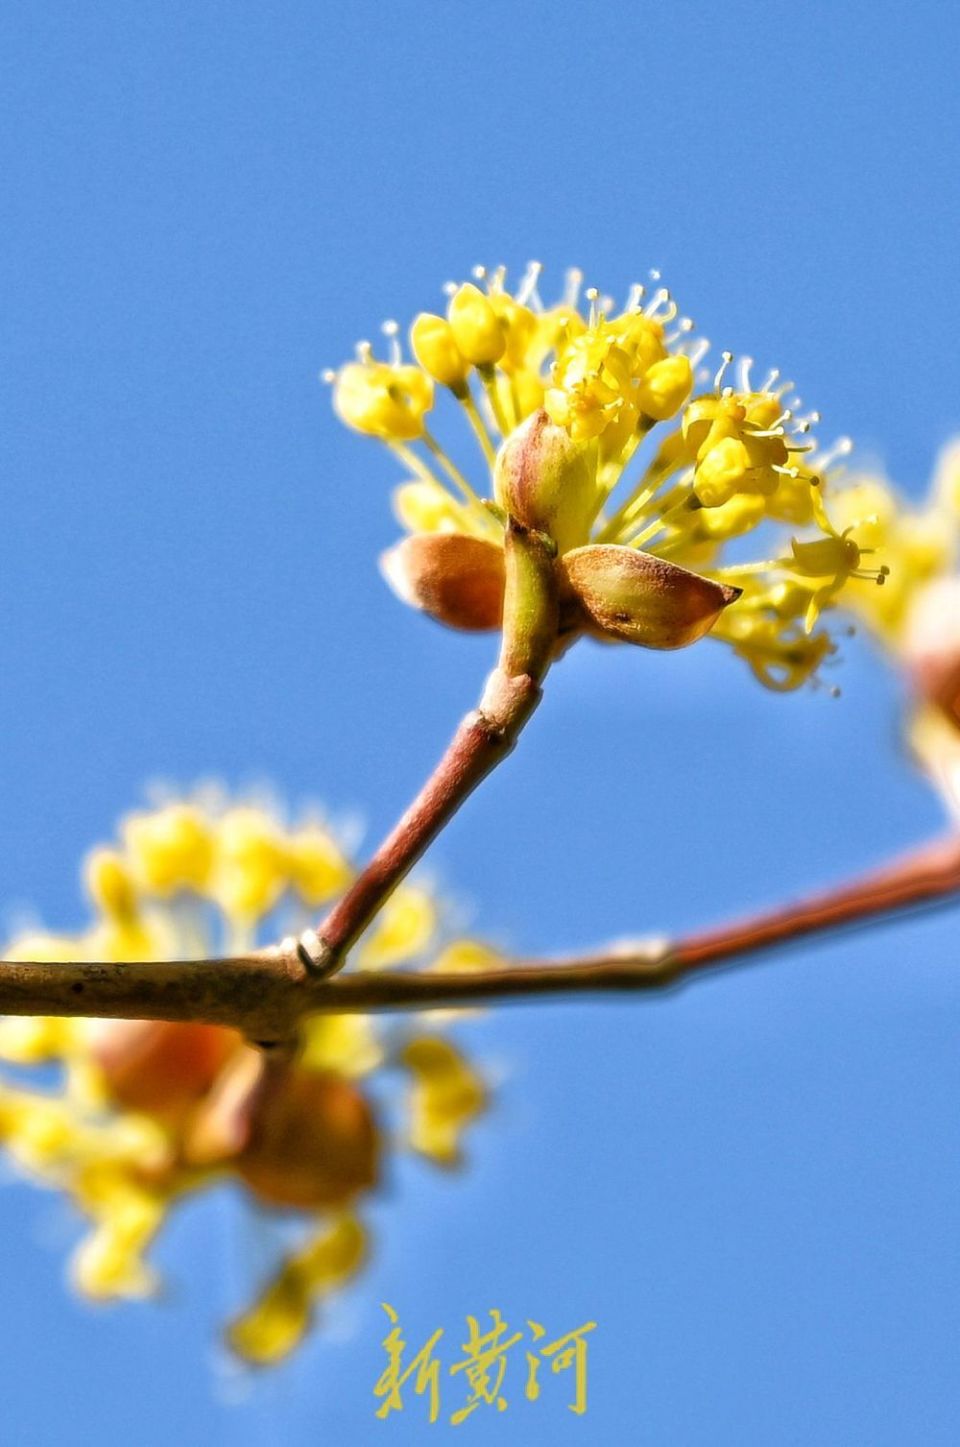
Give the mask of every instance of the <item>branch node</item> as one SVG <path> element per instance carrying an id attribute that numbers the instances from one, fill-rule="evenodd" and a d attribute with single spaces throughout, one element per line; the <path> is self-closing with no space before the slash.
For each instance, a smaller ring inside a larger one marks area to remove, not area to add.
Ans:
<path id="1" fill-rule="evenodd" d="M 296 954 L 312 979 L 322 979 L 335 971 L 339 964 L 339 954 L 312 928 L 304 931 L 296 941 Z"/>

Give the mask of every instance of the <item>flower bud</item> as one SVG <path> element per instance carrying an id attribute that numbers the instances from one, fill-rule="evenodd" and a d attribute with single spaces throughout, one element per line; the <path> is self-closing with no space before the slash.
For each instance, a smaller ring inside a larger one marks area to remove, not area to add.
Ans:
<path id="1" fill-rule="evenodd" d="M 186 1164 L 202 1168 L 230 1166 L 260 1199 L 272 1205 L 307 1210 L 341 1206 L 376 1183 L 379 1171 L 379 1136 L 372 1110 L 358 1086 L 333 1072 L 267 1059 L 248 1045 L 237 1050 L 214 1089 L 192 1117 L 181 1147 Z"/>
<path id="2" fill-rule="evenodd" d="M 170 1124 L 178 1122 L 207 1093 L 227 1059 L 240 1043 L 240 1036 L 232 1030 L 204 1024 L 127 1020 L 97 1022 L 91 1052 L 111 1101 L 120 1107 L 154 1116 Z"/>
<path id="3" fill-rule="evenodd" d="M 727 437 L 721 439 L 707 451 L 697 467 L 694 481 L 697 496 L 705 508 L 724 505 L 743 487 L 750 469 L 750 459 L 746 446 L 739 438 Z"/>
<path id="4" fill-rule="evenodd" d="M 560 560 L 561 573 L 596 632 L 604 636 L 656 649 L 676 649 L 695 642 L 709 631 L 725 607 L 739 597 L 742 590 L 721 584 L 645 552 L 618 545 L 593 545 L 575 549 Z"/>
<path id="5" fill-rule="evenodd" d="M 637 402 L 642 414 L 657 421 L 664 421 L 674 416 L 688 397 L 693 385 L 693 371 L 689 358 L 684 355 L 674 355 L 653 363 L 643 377 L 637 395 Z"/>
<path id="6" fill-rule="evenodd" d="M 466 283 L 455 292 L 449 303 L 448 318 L 455 343 L 461 353 L 471 363 L 479 366 L 495 364 L 503 356 L 506 346 L 504 330 L 489 299 L 474 284 Z"/>
<path id="7" fill-rule="evenodd" d="M 452 327 L 444 318 L 428 313 L 420 313 L 412 324 L 410 335 L 411 348 L 416 359 L 425 372 L 437 382 L 450 388 L 458 395 L 464 395 L 470 365 L 457 346 Z"/>
<path id="8" fill-rule="evenodd" d="M 586 447 L 573 441 L 564 427 L 553 423 L 546 411 L 540 410 L 525 421 L 506 439 L 497 456 L 494 472 L 495 500 L 524 527 L 548 533 L 562 553 L 587 537 L 597 505 L 596 474 Z"/>
<path id="9" fill-rule="evenodd" d="M 458 533 L 413 534 L 384 553 L 380 561 L 381 571 L 394 592 L 404 601 L 448 626 L 469 631 L 493 630 L 499 627 L 502 619 L 504 587 L 504 557 L 502 549 L 490 541 Z"/>
<path id="10" fill-rule="evenodd" d="M 236 1161 L 237 1171 L 255 1193 L 270 1204 L 301 1209 L 314 1209 L 342 1205 L 377 1182 L 379 1163 L 379 1143 L 374 1119 L 367 1101 L 356 1085 L 332 1075 L 290 1066 L 265 1084 L 252 1099 L 248 1141 Z"/>

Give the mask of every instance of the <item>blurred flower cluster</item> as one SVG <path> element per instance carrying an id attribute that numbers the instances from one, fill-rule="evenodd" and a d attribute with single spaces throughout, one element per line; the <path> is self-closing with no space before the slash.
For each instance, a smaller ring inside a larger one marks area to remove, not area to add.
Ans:
<path id="1" fill-rule="evenodd" d="M 812 678 L 835 645 L 820 619 L 854 583 L 877 590 L 888 568 L 875 554 L 876 530 L 871 498 L 854 493 L 839 504 L 840 458 L 850 450 L 846 440 L 824 450 L 812 435 L 819 414 L 806 411 L 776 369 L 754 383 L 751 358 L 724 355 L 713 375 L 702 366 L 708 349 L 655 273 L 650 287 L 635 286 L 622 309 L 570 272 L 565 295 L 550 305 L 539 298 L 540 268 L 534 264 L 512 292 L 503 270 L 477 269 L 474 281 L 449 285 L 445 314 L 421 313 L 409 328 L 410 359 L 404 356 L 396 323 L 386 323 L 388 357 L 379 360 L 368 342 L 359 344 L 357 359 L 330 373 L 337 413 L 348 425 L 385 443 L 409 474 L 393 495 L 397 516 L 410 535 L 384 557 L 384 572 L 399 596 L 449 625 L 473 630 L 499 627 L 503 596 L 503 529 L 507 516 L 548 536 L 557 553 L 561 643 L 582 634 L 657 648 L 681 647 L 707 634 L 731 646 L 766 686 L 791 690 Z M 427 424 L 443 392 L 455 403 L 475 441 L 473 462 L 460 462 Z M 745 536 L 754 535 L 759 548 L 744 549 Z"/>
<path id="2" fill-rule="evenodd" d="M 880 592 L 851 580 L 843 601 L 894 660 L 908 684 L 911 702 L 907 733 L 914 754 L 943 797 L 956 823 L 960 823 L 960 574 L 956 571 L 960 560 L 960 440 L 948 442 L 940 454 L 926 498 L 920 505 L 909 505 L 885 479 L 875 476 L 854 477 L 837 499 L 840 516 L 869 515 L 868 540 L 890 569 L 888 585 Z"/>
<path id="3" fill-rule="evenodd" d="M 302 1225 L 299 1240 L 226 1334 L 232 1350 L 251 1363 L 268 1364 L 289 1353 L 308 1329 L 318 1302 L 360 1271 L 368 1247 L 359 1209 L 383 1178 L 390 1152 L 406 1148 L 445 1168 L 459 1164 L 463 1131 L 485 1108 L 488 1093 L 480 1076 L 445 1034 L 435 1014 L 430 1027 L 379 1029 L 368 1016 L 317 1016 L 305 1022 L 301 1048 L 294 1059 L 271 1059 L 228 1029 L 202 1024 L 43 1018 L 0 1020 L 0 1140 L 18 1172 L 69 1197 L 91 1227 L 72 1258 L 72 1277 L 83 1294 L 98 1299 L 151 1296 L 159 1286 L 145 1253 L 176 1202 L 223 1182 L 232 1182 L 258 1208 Z M 287 926 L 303 927 L 316 907 L 342 891 L 354 872 L 333 831 L 317 818 L 286 828 L 273 808 L 198 794 L 123 819 L 118 843 L 93 850 L 85 862 L 85 881 L 92 908 L 89 926 L 78 934 L 25 933 L 11 943 L 6 958 L 38 960 L 129 960 L 199 958 L 273 942 Z M 356 963 L 370 970 L 410 963 L 449 970 L 481 968 L 494 962 L 492 953 L 469 939 L 441 939 L 439 904 L 428 890 L 409 882 L 398 889 L 357 948 Z"/>

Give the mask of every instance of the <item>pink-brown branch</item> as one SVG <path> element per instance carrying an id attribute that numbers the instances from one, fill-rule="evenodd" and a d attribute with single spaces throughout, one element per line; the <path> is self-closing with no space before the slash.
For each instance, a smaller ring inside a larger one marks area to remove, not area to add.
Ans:
<path id="1" fill-rule="evenodd" d="M 632 993 L 664 988 L 711 966 L 745 962 L 764 950 L 806 938 L 828 937 L 838 929 L 871 922 L 924 905 L 948 901 L 960 892 L 960 839 L 952 838 L 915 851 L 891 865 L 838 888 L 722 926 L 696 932 L 674 941 L 622 946 L 578 958 L 546 962 L 519 961 L 476 973 L 351 972 L 324 979 L 306 966 L 293 940 L 250 956 L 198 962 L 86 963 L 0 963 L 0 1014 L 55 1014 L 198 1021 L 235 1027 L 264 1044 L 286 1043 L 295 1036 L 299 1021 L 309 1014 L 416 1010 L 579 994 Z"/>
<path id="2" fill-rule="evenodd" d="M 504 536 L 504 596 L 501 647 L 497 666 L 489 677 L 477 709 L 465 717 L 427 783 L 355 881 L 315 931 L 307 931 L 298 943 L 302 961 L 315 975 L 327 977 L 341 969 L 349 951 L 393 891 L 481 781 L 512 751 L 521 731 L 541 698 L 540 684 L 547 671 L 557 643 L 559 617 L 552 547 L 545 538 L 510 521 Z"/>

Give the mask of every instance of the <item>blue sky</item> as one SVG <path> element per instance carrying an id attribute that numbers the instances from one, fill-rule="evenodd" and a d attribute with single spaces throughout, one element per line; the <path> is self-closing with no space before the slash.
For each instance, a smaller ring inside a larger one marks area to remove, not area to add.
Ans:
<path id="1" fill-rule="evenodd" d="M 318 376 L 389 315 L 407 320 L 477 262 L 577 264 L 614 293 L 658 265 L 707 336 L 790 371 L 825 420 L 919 492 L 939 446 L 960 427 L 957 16 L 944 5 L 615 5 L 418 3 L 78 5 L 9 1 L 0 17 L 3 325 L 4 620 L 0 633 L 0 899 L 10 920 L 27 904 L 64 927 L 80 919 L 76 862 L 154 778 L 259 783 L 362 815 L 372 840 L 403 806 L 476 691 L 492 645 L 445 633 L 399 607 L 377 577 L 375 556 L 392 538 L 389 461 L 335 423 Z M 458 1429 L 466 1439 L 512 1444 L 640 1441 L 667 1447 L 948 1444 L 959 1432 L 960 988 L 950 913 L 722 974 L 656 1002 L 555 1005 L 490 1014 L 460 1032 L 472 1055 L 503 1078 L 495 1113 L 476 1133 L 469 1172 L 454 1181 L 404 1169 L 376 1211 L 380 1245 L 369 1275 L 292 1365 L 228 1403 L 208 1343 L 243 1282 L 247 1243 L 229 1203 L 209 1203 L 179 1220 L 161 1254 L 178 1284 L 165 1306 L 94 1314 L 69 1299 L 46 1200 L 12 1184 L 0 1193 L 4 1298 L 0 1371 L 5 1435 L 31 1444 L 421 1442 L 416 1406 L 383 1424 L 372 1417 L 383 1299 L 398 1305 L 413 1337 L 492 1307 L 566 1327 L 594 1317 L 590 1413 L 582 1423 L 546 1399 Z M 517 755 L 470 804 L 429 858 L 430 874 L 471 908 L 477 927 L 512 949 L 547 952 L 630 932 L 687 927 L 821 884 L 908 845 L 939 826 L 939 807 L 899 755 L 897 684 L 859 640 L 846 651 L 842 698 L 767 696 L 718 648 L 671 656 L 582 647 L 560 667 Z"/>

